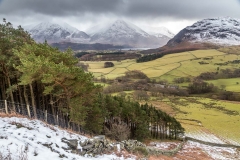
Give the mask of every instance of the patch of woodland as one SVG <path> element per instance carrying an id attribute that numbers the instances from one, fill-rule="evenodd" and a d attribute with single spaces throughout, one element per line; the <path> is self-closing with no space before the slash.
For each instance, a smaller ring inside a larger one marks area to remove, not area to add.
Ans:
<path id="1" fill-rule="evenodd" d="M 148 100 L 150 96 L 152 96 L 156 97 L 162 95 L 166 95 L 187 96 L 189 95 L 187 90 L 185 89 L 181 89 L 176 85 L 171 85 L 163 81 L 150 80 L 147 76 L 147 75 L 142 72 L 137 70 L 132 70 L 134 71 L 129 71 L 125 72 L 125 76 L 119 77 L 116 78 L 114 82 L 110 85 L 104 88 L 104 92 L 105 94 L 109 94 L 119 92 L 123 95 L 123 93 L 121 92 L 128 91 L 134 91 L 133 94 L 133 98 L 136 100 Z"/>
<path id="2" fill-rule="evenodd" d="M 240 77 L 240 69 L 236 68 L 238 69 L 219 69 L 219 67 L 217 72 L 207 72 L 201 73 L 198 77 L 197 75 L 197 79 L 208 80 L 224 79 L 232 78 L 236 78 Z"/>
<path id="3" fill-rule="evenodd" d="M 110 50 L 110 49 L 114 50 L 119 49 L 127 48 L 130 46 L 124 46 L 108 44 L 102 44 L 98 43 L 92 44 L 76 43 L 68 42 L 60 42 L 58 43 L 52 43 L 51 46 L 55 47 L 62 51 L 66 51 L 69 47 L 70 48 L 75 51 L 82 50 Z"/>
<path id="4" fill-rule="evenodd" d="M 189 94 L 205 94 L 206 97 L 216 99 L 232 101 L 240 101 L 240 94 L 236 92 L 228 91 L 225 90 L 226 85 L 222 85 L 219 87 L 215 86 L 211 83 L 209 83 L 201 79 L 197 78 L 196 78 L 190 83 L 189 84 L 187 88 Z"/>
<path id="5" fill-rule="evenodd" d="M 120 52 L 121 51 L 117 52 L 99 52 L 101 53 L 96 52 L 92 52 L 87 54 L 86 52 L 80 52 L 75 54 L 75 56 L 79 58 L 80 61 L 120 61 L 128 59 L 136 59 L 140 57 L 141 57 L 141 55 L 132 51 Z"/>

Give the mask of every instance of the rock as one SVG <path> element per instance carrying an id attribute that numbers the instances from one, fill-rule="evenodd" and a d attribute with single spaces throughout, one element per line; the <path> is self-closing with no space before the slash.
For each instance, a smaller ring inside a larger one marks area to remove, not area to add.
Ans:
<path id="1" fill-rule="evenodd" d="M 79 143 L 81 147 L 87 145 L 87 141 L 86 140 L 84 141 L 80 141 Z"/>
<path id="2" fill-rule="evenodd" d="M 82 156 L 86 154 L 86 151 L 77 150 L 78 154 L 82 155 Z"/>
<path id="3" fill-rule="evenodd" d="M 93 137 L 95 139 L 101 140 L 105 140 L 105 135 L 101 135 Z"/>
<path id="4" fill-rule="evenodd" d="M 77 139 L 73 139 L 69 140 L 65 138 L 60 139 L 62 140 L 62 142 L 66 143 L 69 147 L 70 149 L 75 150 L 77 149 L 78 144 L 78 140 Z"/>
<path id="5" fill-rule="evenodd" d="M 82 147 L 84 150 L 88 150 L 92 148 L 94 145 L 90 144 Z"/>
<path id="6" fill-rule="evenodd" d="M 76 150 L 78 145 L 78 140 L 74 139 L 70 140 L 68 140 L 68 143 L 67 143 L 70 148 L 74 150 Z"/>
<path id="7" fill-rule="evenodd" d="M 51 138 L 51 136 L 50 135 L 46 135 L 47 138 Z"/>

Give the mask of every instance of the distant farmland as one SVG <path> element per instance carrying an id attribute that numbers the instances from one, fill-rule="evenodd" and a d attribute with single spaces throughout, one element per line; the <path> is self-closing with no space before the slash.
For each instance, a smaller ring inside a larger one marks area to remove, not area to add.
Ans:
<path id="1" fill-rule="evenodd" d="M 96 77 L 100 77 L 102 75 L 109 79 L 113 79 L 119 76 L 124 74 L 128 70 L 139 70 L 145 73 L 149 78 L 160 79 L 166 79 L 171 82 L 175 77 L 186 77 L 199 75 L 200 73 L 208 71 L 216 71 L 217 67 L 219 67 L 213 64 L 216 63 L 226 61 L 238 58 L 238 55 L 228 55 L 225 53 L 215 50 L 196 50 L 198 51 L 185 52 L 167 55 L 161 58 L 151 61 L 143 63 L 136 63 L 135 60 L 125 60 L 120 62 L 114 61 L 113 62 L 115 66 L 111 68 L 104 68 L 104 62 L 91 62 L 89 61 L 83 62 L 89 64 L 89 71 L 93 73 Z M 210 64 L 202 64 L 204 65 L 199 64 L 202 60 Z M 214 59 L 208 60 L 203 60 L 207 57 L 211 57 Z M 225 68 L 230 67 L 228 66 L 224 66 L 220 68 Z M 232 67 L 239 67 L 237 66 L 231 66 Z"/>

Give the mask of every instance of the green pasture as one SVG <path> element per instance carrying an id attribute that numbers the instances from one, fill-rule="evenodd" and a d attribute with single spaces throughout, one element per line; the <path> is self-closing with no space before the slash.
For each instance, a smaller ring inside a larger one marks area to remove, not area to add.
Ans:
<path id="1" fill-rule="evenodd" d="M 104 68 L 105 61 L 93 62 L 95 61 L 90 61 L 82 62 L 89 65 L 89 72 L 92 72 L 94 76 L 100 78 L 101 76 L 105 76 L 105 78 L 111 79 L 115 79 L 116 77 L 123 76 L 126 71 L 133 70 L 139 70 L 146 74 L 150 78 L 158 80 L 166 80 L 171 83 L 173 83 L 174 78 L 187 77 L 193 78 L 204 72 L 216 72 L 222 69 L 230 68 L 239 68 L 240 64 L 231 64 L 219 66 L 214 63 L 222 63 L 235 60 L 240 59 L 240 55 L 232 54 L 228 54 L 215 50 L 198 50 L 196 51 L 184 52 L 172 54 L 167 55 L 161 58 L 151 61 L 143 63 L 138 63 L 134 60 L 112 61 L 115 66 L 110 68 Z M 226 90 L 233 91 L 240 91 L 240 85 L 237 84 L 238 80 L 240 83 L 240 80 L 236 79 L 228 79 L 224 80 L 220 80 L 208 81 L 217 86 L 226 85 Z M 181 86 L 186 86 L 189 84 L 178 84 Z M 199 64 L 199 62 L 204 62 L 209 64 Z"/>
<path id="2" fill-rule="evenodd" d="M 239 92 L 240 92 L 240 78 L 231 78 L 229 79 L 225 79 L 211 80 L 206 82 L 208 82 L 214 84 L 214 85 L 219 87 L 220 88 L 224 87 L 223 89 L 228 91 Z"/>
<path id="3" fill-rule="evenodd" d="M 240 58 L 238 55 L 229 54 L 225 54 L 221 52 L 217 51 L 212 52 L 212 50 L 203 51 L 199 50 L 200 51 L 196 51 L 190 52 L 197 56 L 199 57 L 199 56 L 212 57 L 212 59 L 208 60 L 204 60 L 204 58 L 197 59 L 193 59 L 186 61 L 178 62 L 182 65 L 181 66 L 157 78 L 168 80 L 171 84 L 171 81 L 172 83 L 174 78 L 186 77 L 190 77 L 191 78 L 200 75 L 201 73 L 208 72 L 216 72 L 219 70 L 229 68 L 229 69 L 238 68 L 240 67 L 240 64 L 230 64 L 221 66 L 214 64 L 217 63 L 222 63 L 235 60 Z M 209 64 L 199 64 L 199 62 L 204 62 Z M 202 54 L 199 53 L 203 52 L 202 53 Z"/>
<path id="4" fill-rule="evenodd" d="M 215 50 L 196 50 L 198 51 L 185 52 L 170 54 L 158 59 L 152 61 L 141 63 L 136 63 L 135 60 L 112 61 L 115 66 L 110 68 L 104 68 L 104 61 L 98 62 L 87 61 L 83 63 L 90 65 L 89 66 L 89 72 L 92 72 L 94 76 L 98 77 L 104 75 L 106 78 L 113 79 L 119 76 L 124 75 L 125 72 L 129 70 L 139 70 L 145 73 L 148 77 L 158 79 L 165 79 L 171 81 L 176 77 L 189 77 L 196 76 L 203 72 L 210 71 L 216 71 L 219 66 L 214 65 L 214 63 L 218 63 L 233 60 L 238 58 L 238 55 L 228 55 L 222 52 Z M 201 64 L 197 63 L 202 61 L 206 62 L 210 64 L 199 65 Z M 204 57 L 211 57 L 214 59 L 208 60 L 203 60 Z M 219 68 L 227 68 L 227 66 L 223 66 Z M 230 67 L 239 67 L 237 65 Z"/>
<path id="5" fill-rule="evenodd" d="M 221 55 L 225 54 L 225 53 L 217 51 L 218 50 L 212 50 L 214 49 L 210 50 L 202 50 L 190 51 L 189 53 L 193 54 L 196 58 L 200 58 L 209 57 Z"/>
<path id="6" fill-rule="evenodd" d="M 225 140 L 229 140 L 230 143 L 234 141 L 240 144 L 240 104 L 226 101 L 221 101 L 204 98 L 188 97 L 186 98 L 173 98 L 168 101 L 164 101 L 168 104 L 177 112 L 175 116 L 181 123 L 186 130 L 186 132 L 192 132 L 195 130 L 201 130 L 201 132 L 210 133 L 217 136 L 222 138 Z"/>

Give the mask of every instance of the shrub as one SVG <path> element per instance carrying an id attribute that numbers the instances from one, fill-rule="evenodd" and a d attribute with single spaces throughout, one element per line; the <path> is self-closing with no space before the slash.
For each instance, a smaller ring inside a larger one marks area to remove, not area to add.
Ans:
<path id="1" fill-rule="evenodd" d="M 146 147 L 141 147 L 137 146 L 134 150 L 133 153 L 137 153 L 138 154 L 146 156 L 145 157 L 149 155 L 148 151 L 147 151 Z"/>
<path id="2" fill-rule="evenodd" d="M 104 64 L 104 68 L 114 67 L 113 66 L 115 65 L 111 62 L 105 62 Z"/>
<path id="3" fill-rule="evenodd" d="M 105 135 L 110 138 L 115 140 L 120 141 L 127 140 L 130 136 L 130 129 L 127 125 L 126 123 L 120 121 L 122 120 L 118 119 L 114 122 L 109 124 L 111 125 L 107 126 L 109 127 L 105 126 L 104 129 Z"/>

